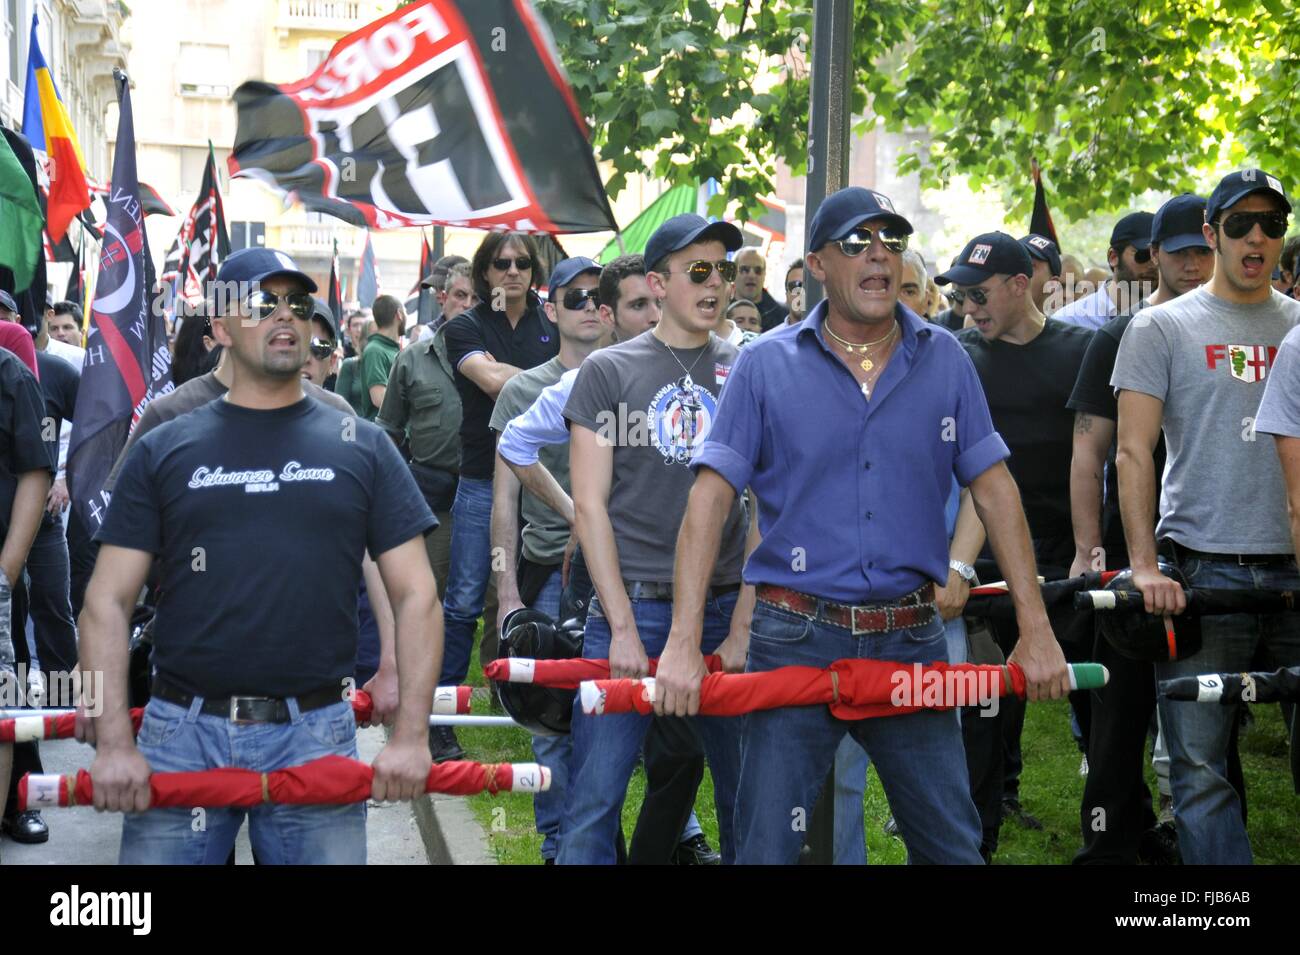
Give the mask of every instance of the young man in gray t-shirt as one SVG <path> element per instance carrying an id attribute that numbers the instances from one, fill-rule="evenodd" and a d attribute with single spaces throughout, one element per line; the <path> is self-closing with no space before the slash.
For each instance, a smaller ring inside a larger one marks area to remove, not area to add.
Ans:
<path id="1" fill-rule="evenodd" d="M 1121 509 L 1135 585 L 1143 592 L 1148 612 L 1178 614 L 1186 608 L 1182 587 L 1158 571 L 1156 538 L 1166 539 L 1192 587 L 1295 590 L 1300 587 L 1287 520 L 1286 493 L 1275 449 L 1256 439 L 1256 413 L 1280 343 L 1300 322 L 1300 304 L 1271 289 L 1270 277 L 1279 259 L 1291 207 L 1278 180 L 1258 169 L 1225 176 L 1209 199 L 1203 233 L 1215 252 L 1215 274 L 1208 284 L 1165 305 L 1144 310 L 1133 320 L 1122 339 L 1111 384 L 1119 392 L 1118 463 Z M 1226 752 L 1236 709 L 1160 700 L 1159 707 L 1170 753 L 1174 809 L 1183 861 L 1189 864 L 1242 864 L 1252 860 L 1237 794 L 1226 777 Z M 1258 616 L 1242 615 L 1202 617 L 1203 649 L 1182 661 L 1156 665 L 1157 679 L 1248 669 L 1258 653 L 1277 666 L 1300 664 L 1300 619 L 1283 613 L 1260 625 Z M 1150 533 L 1156 477 L 1151 454 L 1163 426 L 1168 455 L 1155 534 Z"/>
<path id="2" fill-rule="evenodd" d="M 609 659 L 613 677 L 647 676 L 649 659 L 662 653 L 671 625 L 673 564 L 676 539 L 694 478 L 688 466 L 711 430 L 720 393 L 738 351 L 710 333 L 722 311 L 725 283 L 734 279 L 735 266 L 724 257 L 742 245 L 739 229 L 686 213 L 666 221 L 649 240 L 646 250 L 647 280 L 664 307 L 657 327 L 627 342 L 595 353 L 582 364 L 564 413 L 571 426 L 571 479 L 578 537 L 597 594 L 591 601 L 584 639 L 584 656 Z M 558 861 L 563 864 L 612 863 L 620 808 L 651 718 L 634 714 L 585 716 L 575 702 L 571 779 Z M 704 653 L 721 652 L 739 669 L 748 639 L 748 620 L 736 613 L 746 529 L 744 509 L 737 503 L 728 516 L 704 622 Z M 696 721 L 712 771 L 724 864 L 735 859 L 731 825 L 739 765 L 739 720 L 703 717 Z"/>

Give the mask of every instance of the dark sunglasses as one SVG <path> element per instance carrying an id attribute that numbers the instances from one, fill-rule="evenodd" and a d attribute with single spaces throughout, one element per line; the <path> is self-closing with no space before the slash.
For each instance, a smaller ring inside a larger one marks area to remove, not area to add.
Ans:
<path id="1" fill-rule="evenodd" d="M 977 306 L 983 306 L 987 304 L 989 290 L 981 287 L 975 287 L 964 290 L 956 288 L 944 294 L 957 306 L 961 306 L 968 296 Z M 1007 275 L 1003 280 L 1002 285 L 1010 280 L 1013 276 Z"/>
<path id="2" fill-rule="evenodd" d="M 1134 261 L 1139 264 L 1145 264 L 1151 261 L 1151 252 L 1149 248 L 1145 249 L 1138 249 L 1134 248 Z"/>
<path id="3" fill-rule="evenodd" d="M 713 262 L 706 260 L 696 260 L 686 264 L 686 268 L 683 273 L 675 273 L 666 271 L 662 273 L 666 275 L 677 274 L 687 274 L 694 284 L 703 284 L 708 281 L 715 267 L 723 280 L 727 282 L 734 282 L 737 272 L 737 267 L 735 262 L 724 260 Z"/>
<path id="4" fill-rule="evenodd" d="M 310 319 L 314 306 L 312 295 L 302 292 L 296 292 L 280 295 L 264 290 L 259 290 L 250 294 L 244 301 L 246 314 L 259 322 L 269 318 L 276 310 L 282 300 L 295 317 L 302 320 Z"/>
<path id="5" fill-rule="evenodd" d="M 532 270 L 533 260 L 527 256 L 519 256 L 512 259 L 504 257 L 498 258 L 494 258 L 491 263 L 493 267 L 499 271 L 505 272 L 509 270 L 512 263 L 519 272 Z"/>
<path id="6" fill-rule="evenodd" d="M 1210 223 L 1217 227 L 1221 225 L 1225 235 L 1232 239 L 1240 239 L 1248 235 L 1256 224 L 1260 226 L 1265 236 L 1272 239 L 1278 239 L 1284 237 L 1288 223 L 1288 216 L 1284 213 L 1274 211 L 1270 212 L 1242 213 L 1230 214 L 1220 222 Z"/>
<path id="7" fill-rule="evenodd" d="M 310 341 L 310 352 L 313 357 L 319 360 L 324 360 L 334 353 L 334 342 L 314 337 Z"/>
<path id="8" fill-rule="evenodd" d="M 600 305 L 598 288 L 571 288 L 565 290 L 562 299 L 563 306 L 569 310 L 583 310 L 590 301 L 595 308 Z"/>
<path id="9" fill-rule="evenodd" d="M 785 286 L 787 293 L 803 288 L 803 281 L 795 281 L 797 282 L 787 283 Z"/>
<path id="10" fill-rule="evenodd" d="M 909 239 L 907 235 L 887 226 L 876 229 L 860 226 L 837 243 L 842 253 L 847 257 L 853 258 L 861 255 L 868 250 L 874 237 L 878 237 L 882 245 L 891 253 L 900 254 L 907 249 Z"/>

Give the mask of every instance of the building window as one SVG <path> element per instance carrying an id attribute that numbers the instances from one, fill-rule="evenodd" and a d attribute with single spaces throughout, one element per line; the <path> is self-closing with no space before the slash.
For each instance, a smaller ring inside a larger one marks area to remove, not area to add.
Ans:
<path id="1" fill-rule="evenodd" d="M 186 196 L 197 196 L 203 181 L 204 170 L 208 155 L 207 147 L 186 147 L 180 147 L 180 186 L 182 194 Z M 222 181 L 222 172 L 226 167 L 226 161 L 230 153 L 229 149 L 215 148 L 214 153 L 217 167 L 219 192 L 225 192 Z"/>
<path id="2" fill-rule="evenodd" d="M 306 61 L 306 73 L 303 75 L 312 75 L 328 55 L 329 50 L 325 48 L 311 48 L 309 47 L 304 50 Z"/>
<path id="3" fill-rule="evenodd" d="M 230 78 L 229 47 L 194 43 L 181 43 L 178 67 L 180 95 L 188 96 L 227 98 L 230 94 Z"/>
<path id="4" fill-rule="evenodd" d="M 20 38 L 18 0 L 5 0 L 6 6 L 6 28 L 8 35 L 9 76 L 12 83 L 20 88 L 24 86 L 25 80 L 20 74 Z"/>

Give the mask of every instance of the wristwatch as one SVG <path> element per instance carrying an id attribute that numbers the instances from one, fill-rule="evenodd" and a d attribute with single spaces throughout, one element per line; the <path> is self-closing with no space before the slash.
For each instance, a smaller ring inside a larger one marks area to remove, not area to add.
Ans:
<path id="1" fill-rule="evenodd" d="M 965 580 L 969 584 L 973 586 L 978 583 L 976 572 L 972 565 L 956 559 L 949 560 L 949 567 Z"/>

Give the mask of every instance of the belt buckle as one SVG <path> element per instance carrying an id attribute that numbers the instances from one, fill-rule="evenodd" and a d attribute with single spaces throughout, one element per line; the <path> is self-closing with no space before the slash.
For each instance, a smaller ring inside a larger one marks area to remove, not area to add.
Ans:
<path id="1" fill-rule="evenodd" d="M 854 636 L 858 636 L 874 632 L 865 626 L 860 627 L 858 623 L 858 614 L 860 610 L 864 613 L 872 612 L 869 608 L 855 605 L 850 608 L 850 617 L 851 631 Z"/>
<path id="2" fill-rule="evenodd" d="M 253 715 L 255 707 L 259 704 L 270 702 L 270 697 L 235 696 L 230 699 L 230 722 L 239 725 L 244 725 L 264 722 L 266 721 Z"/>

